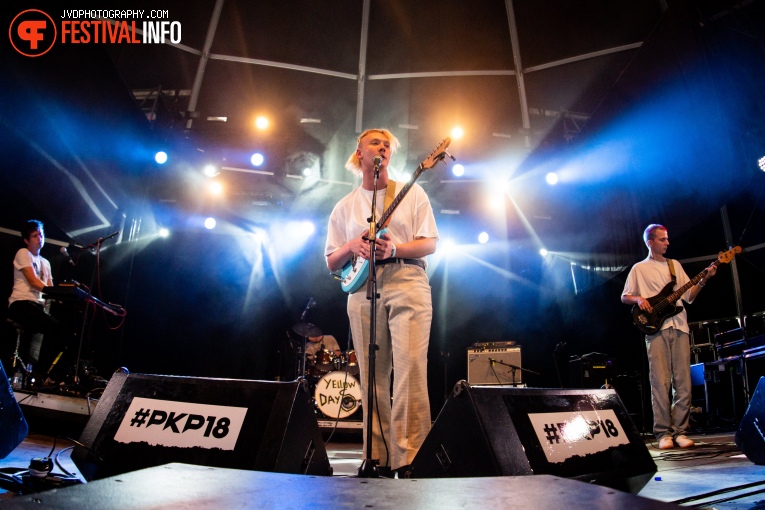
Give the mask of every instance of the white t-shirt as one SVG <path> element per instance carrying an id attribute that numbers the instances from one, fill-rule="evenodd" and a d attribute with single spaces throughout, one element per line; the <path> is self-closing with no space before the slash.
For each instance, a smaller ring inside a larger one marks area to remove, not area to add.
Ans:
<path id="1" fill-rule="evenodd" d="M 635 264 L 628 275 L 622 295 L 641 296 L 647 299 L 652 297 L 661 292 L 665 285 L 671 281 L 671 276 L 667 262 L 659 262 L 649 257 L 644 260 Z M 674 328 L 689 333 L 686 310 L 667 319 L 662 325 L 661 329 Z M 673 289 L 678 289 L 690 281 L 687 275 L 679 262 L 673 259 L 673 264 L 676 277 L 676 283 Z M 690 289 L 677 300 L 676 306 L 682 306 L 681 299 L 691 304 Z"/>
<path id="2" fill-rule="evenodd" d="M 432 208 L 427 195 L 420 185 L 414 183 L 411 188 L 392 214 L 388 232 L 394 244 L 401 244 L 421 237 L 438 239 L 438 232 Z M 373 191 L 366 190 L 359 186 L 344 197 L 336 204 L 330 216 L 325 251 L 325 257 L 341 247 L 349 240 L 360 236 L 369 229 L 368 219 L 370 215 Z M 378 222 L 383 212 L 386 189 L 377 190 L 376 206 Z M 397 195 L 406 183 L 396 182 L 396 193 Z"/>
<path id="3" fill-rule="evenodd" d="M 32 267 L 38 278 L 47 284 L 52 284 L 52 276 L 51 267 L 49 261 L 41 256 L 35 256 L 26 248 L 21 248 L 17 253 L 13 261 L 14 273 L 14 283 L 12 292 L 9 301 L 9 305 L 15 301 L 20 300 L 24 300 L 36 302 L 43 304 L 42 293 L 32 288 L 26 278 L 21 271 L 24 267 Z"/>

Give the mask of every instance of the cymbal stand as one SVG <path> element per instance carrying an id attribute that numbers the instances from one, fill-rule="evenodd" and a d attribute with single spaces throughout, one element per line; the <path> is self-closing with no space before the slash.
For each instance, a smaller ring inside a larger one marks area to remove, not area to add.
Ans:
<path id="1" fill-rule="evenodd" d="M 302 336 L 302 355 L 299 370 L 300 377 L 307 380 L 306 371 L 307 355 L 307 351 L 308 331 L 306 330 Z M 302 313 L 300 319 L 301 323 L 304 323 L 308 311 L 314 303 L 313 298 L 309 298 L 309 300 L 306 307 Z"/>
<path id="2" fill-rule="evenodd" d="M 378 295 L 377 290 L 376 267 L 376 256 L 375 252 L 377 235 L 376 214 L 376 203 L 380 161 L 376 156 L 374 168 L 374 181 L 371 205 L 371 214 L 369 218 L 369 231 L 367 235 L 370 245 L 369 274 L 367 282 L 367 298 L 370 302 L 370 335 L 368 353 L 367 404 L 367 408 L 363 410 L 366 415 L 366 446 L 364 458 L 358 472 L 359 478 L 379 478 L 378 464 L 380 459 L 372 459 L 373 427 L 373 409 L 375 409 L 375 374 L 376 352 L 379 348 L 376 344 L 376 306 Z"/>

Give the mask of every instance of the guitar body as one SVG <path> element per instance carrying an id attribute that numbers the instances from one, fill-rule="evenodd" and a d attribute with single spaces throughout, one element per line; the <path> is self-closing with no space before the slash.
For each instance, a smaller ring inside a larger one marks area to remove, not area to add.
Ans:
<path id="1" fill-rule="evenodd" d="M 648 301 L 653 310 L 649 313 L 640 309 L 638 305 L 633 305 L 631 312 L 634 324 L 645 334 L 650 335 L 657 333 L 660 329 L 665 320 L 679 313 L 683 310 L 683 306 L 677 306 L 673 303 L 668 303 L 662 307 L 657 306 L 669 296 L 673 293 L 675 282 L 669 282 L 660 293 L 648 299 Z"/>
<path id="2" fill-rule="evenodd" d="M 348 262 L 343 266 L 341 273 L 341 289 L 347 293 L 352 293 L 357 291 L 367 280 L 369 272 L 369 260 L 357 256 L 355 259 Z M 377 232 L 376 237 L 378 238 L 389 230 L 385 228 Z"/>
<path id="3" fill-rule="evenodd" d="M 431 168 L 444 159 L 448 154 L 446 151 L 452 140 L 447 136 L 439 145 L 418 167 L 410 181 L 405 184 L 398 194 L 392 201 L 390 205 L 383 213 L 380 219 L 376 224 L 377 231 L 376 238 L 378 238 L 384 233 L 388 232 L 388 228 L 382 228 L 383 225 L 387 225 L 390 216 L 406 195 L 414 183 L 419 177 L 421 173 Z M 354 257 L 347 263 L 342 268 L 340 277 L 342 290 L 348 293 L 352 293 L 359 289 L 366 280 L 369 274 L 369 261 L 360 257 Z"/>

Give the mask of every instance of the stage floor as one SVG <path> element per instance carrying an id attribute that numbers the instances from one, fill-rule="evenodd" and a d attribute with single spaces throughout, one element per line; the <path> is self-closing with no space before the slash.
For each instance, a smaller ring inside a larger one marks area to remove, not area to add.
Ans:
<path id="1" fill-rule="evenodd" d="M 765 497 L 755 491 L 765 490 L 765 466 L 754 465 L 735 446 L 732 433 L 692 436 L 698 445 L 693 449 L 660 451 L 654 442 L 647 441 L 648 448 L 658 467 L 656 475 L 636 496 L 593 485 L 549 476 L 412 480 L 360 479 L 355 477 L 363 455 L 360 435 L 344 433 L 334 436 L 326 446 L 333 472 L 332 478 L 232 470 L 175 464 L 144 470 L 90 483 L 36 494 L 18 495 L 5 491 L 0 492 L 0 508 L 157 508 L 165 506 L 181 506 L 185 508 L 242 507 L 315 508 L 323 507 L 344 508 L 505 508 L 509 506 L 535 508 L 559 508 L 564 505 L 588 505 L 596 498 L 599 508 L 662 508 L 657 502 L 673 502 L 759 482 L 763 484 L 686 503 L 706 508 L 736 510 L 761 508 Z M 31 458 L 48 456 L 53 448 L 53 437 L 33 433 L 7 457 L 0 461 L 0 469 L 7 473 L 9 468 L 26 468 Z M 80 475 L 70 456 L 70 449 L 60 455 L 61 466 L 68 471 Z M 69 441 L 58 439 L 53 456 L 74 444 Z M 730 501 L 720 499 L 751 493 Z M 63 472 L 57 465 L 53 472 Z"/>

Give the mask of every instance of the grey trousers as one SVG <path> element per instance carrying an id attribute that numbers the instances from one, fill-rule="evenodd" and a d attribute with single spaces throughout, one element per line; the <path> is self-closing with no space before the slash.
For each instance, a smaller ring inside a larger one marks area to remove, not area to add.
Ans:
<path id="1" fill-rule="evenodd" d="M 673 328 L 667 328 L 653 335 L 646 336 L 646 343 L 649 366 L 649 374 L 654 422 L 653 431 L 658 440 L 669 434 L 672 438 L 687 433 L 689 427 L 692 384 L 690 370 L 690 347 L 688 334 Z"/>
<path id="2" fill-rule="evenodd" d="M 377 402 L 371 409 L 367 399 L 368 358 L 370 326 L 370 301 L 366 299 L 366 285 L 349 297 L 347 307 L 355 348 L 358 354 L 362 392 L 364 431 L 364 452 L 367 447 L 367 420 L 372 418 L 372 458 L 380 460 L 380 466 L 389 466 L 394 469 L 410 464 L 430 430 L 431 419 L 427 383 L 427 356 L 432 317 L 431 290 L 425 269 L 415 265 L 388 264 L 377 268 L 379 298 L 376 309 L 376 343 L 379 349 L 376 353 L 375 389 Z M 391 369 L 395 370 L 391 395 Z"/>

